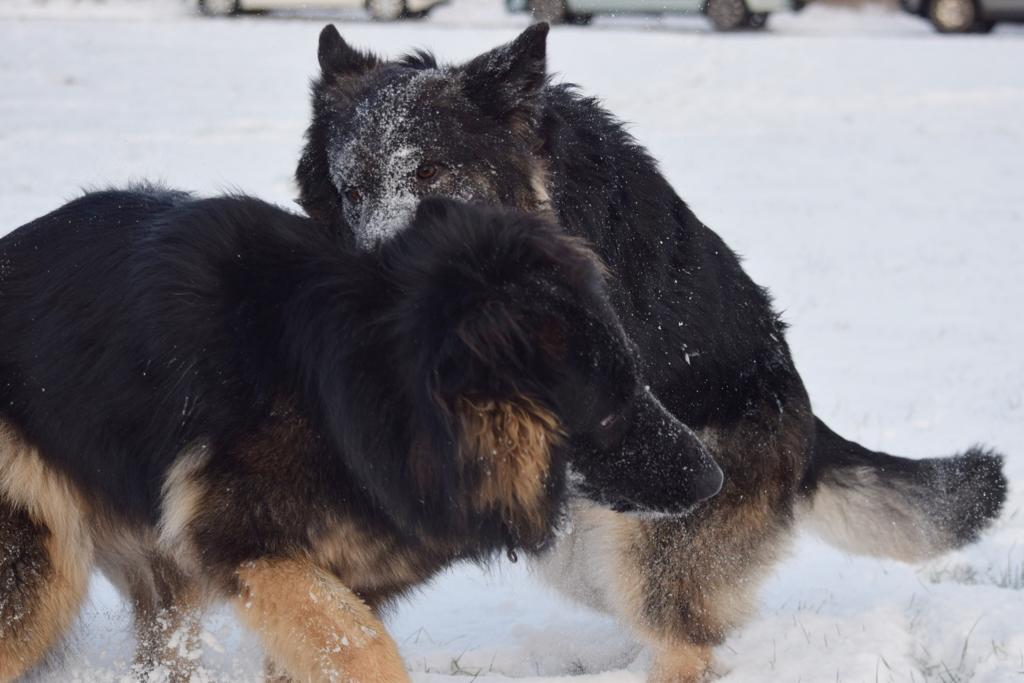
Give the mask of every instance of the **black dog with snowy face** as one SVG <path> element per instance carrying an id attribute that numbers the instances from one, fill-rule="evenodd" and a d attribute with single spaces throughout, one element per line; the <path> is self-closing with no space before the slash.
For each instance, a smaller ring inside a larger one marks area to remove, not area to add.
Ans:
<path id="1" fill-rule="evenodd" d="M 653 681 L 677 683 L 698 681 L 707 667 L 711 651 L 751 610 L 759 580 L 782 554 L 799 519 L 845 550 L 914 561 L 972 542 L 1000 512 L 1007 489 L 1000 456 L 977 448 L 952 458 L 913 460 L 875 452 L 841 438 L 815 417 L 768 293 L 751 280 L 730 248 L 695 215 L 664 178 L 652 157 L 600 103 L 567 84 L 551 84 L 546 73 L 546 25 L 532 26 L 513 41 L 462 64 L 442 65 L 424 51 L 391 61 L 350 47 L 331 25 L 322 31 L 319 46 L 320 75 L 313 85 L 312 118 L 297 174 L 303 208 L 317 221 L 365 250 L 398 237 L 419 201 L 430 195 L 457 197 L 552 216 L 566 233 L 587 239 L 610 269 L 609 296 L 629 336 L 639 347 L 643 371 L 664 406 L 699 433 L 727 474 L 723 492 L 687 518 L 639 519 L 576 505 L 577 523 L 547 558 L 548 574 L 567 592 L 622 618 L 654 648 Z"/>
<path id="2" fill-rule="evenodd" d="M 373 253 L 348 251 L 310 221 L 248 197 L 197 198 L 158 187 L 89 194 L 5 236 L 0 244 L 0 546 L 0 678 L 9 681 L 37 662 L 73 621 L 95 564 L 125 592 L 137 610 L 140 669 L 166 665 L 178 680 L 189 680 L 188 647 L 166 642 L 174 634 L 197 635 L 190 625 L 209 599 L 233 600 L 243 621 L 260 633 L 276 668 L 297 680 L 356 680 L 379 683 L 407 680 L 397 651 L 372 610 L 461 558 L 483 559 L 504 547 L 536 551 L 548 544 L 569 492 L 620 510 L 678 512 L 718 492 L 723 476 L 695 435 L 666 412 L 640 382 L 635 355 L 605 297 L 603 273 L 589 249 L 535 218 L 441 200 L 423 203 L 403 236 Z"/>

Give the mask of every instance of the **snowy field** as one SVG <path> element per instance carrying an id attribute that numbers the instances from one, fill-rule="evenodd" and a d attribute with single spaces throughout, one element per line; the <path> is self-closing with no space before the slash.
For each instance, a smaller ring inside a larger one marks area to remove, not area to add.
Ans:
<path id="1" fill-rule="evenodd" d="M 716 652 L 722 683 L 784 682 L 1024 683 L 1024 210 L 1024 30 L 1000 28 L 992 36 L 940 37 L 919 20 L 878 10 L 855 12 L 812 7 L 801 16 L 776 18 L 767 34 L 715 35 L 696 19 L 600 19 L 590 28 L 557 28 L 549 40 L 552 69 L 603 98 L 653 151 L 680 192 L 703 219 L 743 254 L 754 278 L 771 288 L 792 327 L 789 339 L 819 415 L 844 435 L 874 447 L 914 456 L 949 454 L 979 440 L 1009 453 L 1011 497 L 1003 517 L 979 545 L 921 567 L 848 557 L 804 537 L 763 588 L 760 613 Z M 512 37 L 526 20 L 503 15 L 497 0 L 481 5 L 459 0 L 424 23 L 383 26 L 364 21 L 359 13 L 199 20 L 182 4 L 0 1 L 0 235 L 88 189 L 149 177 L 206 193 L 237 188 L 290 206 L 296 193 L 291 178 L 307 116 L 307 83 L 315 68 L 316 37 L 325 17 L 334 19 L 348 39 L 388 54 L 426 45 L 449 59 L 462 59 Z M 614 621 L 564 602 L 532 579 L 523 564 L 455 568 L 400 608 L 389 622 L 417 682 L 529 680 L 622 683 L 642 681 L 648 657 Z M 99 578 L 61 668 L 40 674 L 39 681 L 126 681 L 132 644 L 127 613 L 109 586 Z M 220 613 L 205 624 L 204 681 L 256 681 L 261 666 L 258 648 Z"/>

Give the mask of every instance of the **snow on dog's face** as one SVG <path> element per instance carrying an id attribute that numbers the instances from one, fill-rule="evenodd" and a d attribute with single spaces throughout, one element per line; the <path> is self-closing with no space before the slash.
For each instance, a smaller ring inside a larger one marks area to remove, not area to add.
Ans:
<path id="1" fill-rule="evenodd" d="M 351 236 L 360 248 L 370 249 L 390 238 L 407 225 L 420 200 L 427 196 L 441 196 L 484 203 L 510 205 L 532 213 L 548 209 L 546 167 L 532 151 L 538 142 L 534 132 L 536 100 L 545 81 L 545 24 L 525 30 L 516 40 L 457 67 L 440 67 L 428 53 L 418 53 L 390 63 L 351 48 L 331 25 L 321 32 L 319 54 L 322 75 L 313 85 L 313 121 L 307 133 L 307 144 L 297 172 L 303 206 L 313 217 Z"/>

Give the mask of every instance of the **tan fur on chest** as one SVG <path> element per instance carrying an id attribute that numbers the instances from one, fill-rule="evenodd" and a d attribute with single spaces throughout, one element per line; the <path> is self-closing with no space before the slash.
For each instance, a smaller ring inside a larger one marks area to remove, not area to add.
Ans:
<path id="1" fill-rule="evenodd" d="M 461 430 L 461 455 L 478 471 L 480 482 L 473 496 L 473 503 L 482 511 L 496 510 L 516 527 L 539 528 L 544 525 L 543 503 L 546 483 L 552 462 L 551 448 L 563 438 L 557 418 L 550 412 L 525 397 L 515 401 L 476 401 L 466 398 L 459 399 L 456 409 Z"/>

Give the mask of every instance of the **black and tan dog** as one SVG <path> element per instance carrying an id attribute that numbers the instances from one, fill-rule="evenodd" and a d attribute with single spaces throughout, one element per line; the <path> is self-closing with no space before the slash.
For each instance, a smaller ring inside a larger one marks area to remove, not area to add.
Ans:
<path id="1" fill-rule="evenodd" d="M 0 681 L 10 681 L 37 663 L 61 636 L 79 610 L 91 569 L 98 565 L 131 600 L 137 613 L 140 673 L 165 665 L 175 680 L 187 680 L 191 659 L 176 657 L 195 636 L 196 617 L 210 600 L 231 600 L 243 622 L 258 632 L 277 670 L 300 681 L 407 681 L 397 650 L 374 610 L 459 558 L 482 559 L 503 548 L 539 551 L 550 542 L 568 492 L 619 510 L 679 511 L 717 492 L 723 476 L 693 433 L 668 414 L 639 381 L 634 353 L 604 296 L 602 271 L 581 244 L 534 219 L 437 200 L 423 205 L 404 237 L 371 255 L 348 251 L 309 221 L 250 198 L 197 199 L 156 187 L 88 194 L 0 239 Z"/>
<path id="2" fill-rule="evenodd" d="M 768 293 L 750 279 L 729 247 L 696 217 L 659 171 L 655 161 L 598 102 L 566 84 L 551 84 L 545 71 L 546 25 L 536 25 L 512 42 L 458 65 L 442 65 L 423 51 L 391 62 L 351 48 L 331 26 L 322 31 L 319 49 L 321 76 L 314 82 L 312 120 L 297 174 L 303 206 L 317 221 L 367 249 L 396 237 L 423 196 L 443 195 L 552 215 L 567 233 L 588 239 L 611 271 L 610 296 L 628 335 L 638 344 L 642 366 L 655 394 L 674 415 L 698 430 L 727 474 L 723 492 L 688 518 L 651 520 L 621 515 L 580 502 L 572 529 L 547 557 L 548 575 L 569 593 L 619 616 L 650 644 L 656 657 L 652 680 L 672 683 L 697 679 L 707 666 L 711 650 L 751 610 L 759 580 L 787 549 L 796 522 L 802 520 L 841 548 L 914 562 L 972 541 L 997 516 L 1007 491 L 999 456 L 976 448 L 954 458 L 915 461 L 874 452 L 841 438 L 815 417 Z"/>

